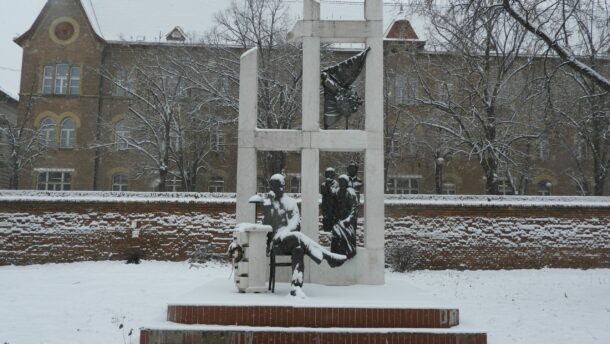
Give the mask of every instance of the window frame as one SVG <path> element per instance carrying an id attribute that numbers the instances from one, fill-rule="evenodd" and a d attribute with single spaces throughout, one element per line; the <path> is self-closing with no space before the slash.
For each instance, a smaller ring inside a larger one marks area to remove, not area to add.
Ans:
<path id="1" fill-rule="evenodd" d="M 422 176 L 389 176 L 386 184 L 389 194 L 420 194 L 420 181 L 422 178 Z M 406 183 L 406 185 L 398 185 L 401 183 Z"/>
<path id="2" fill-rule="evenodd" d="M 44 146 L 48 148 L 55 146 L 56 142 L 56 127 L 57 125 L 54 120 L 50 117 L 44 117 L 40 122 L 40 130 L 39 134 L 41 137 Z M 51 124 L 45 124 L 48 120 Z"/>
<path id="3" fill-rule="evenodd" d="M 44 66 L 43 67 L 43 76 L 42 87 L 41 91 L 43 95 L 50 95 L 54 94 L 54 81 L 55 69 L 55 65 L 46 65 Z M 49 71 L 49 73 L 46 72 Z"/>
<path id="4" fill-rule="evenodd" d="M 225 150 L 225 134 L 222 128 L 218 127 L 210 136 L 210 149 L 214 152 L 224 152 Z"/>
<path id="5" fill-rule="evenodd" d="M 127 174 L 121 173 L 117 173 L 112 175 L 111 180 L 111 185 L 112 191 L 124 192 L 128 191 L 129 185 L 129 180 Z"/>
<path id="6" fill-rule="evenodd" d="M 37 190 L 46 191 L 71 191 L 71 186 L 73 170 L 58 170 L 50 169 L 48 170 L 38 170 L 37 183 Z M 59 180 L 52 180 L 52 174 L 60 174 Z M 42 175 L 46 175 L 45 176 L 44 180 L 40 180 Z M 40 187 L 44 184 L 44 188 Z M 52 186 L 52 188 L 49 187 Z"/>
<path id="7" fill-rule="evenodd" d="M 76 144 L 76 121 L 70 117 L 65 117 L 60 124 L 60 132 L 59 149 L 74 149 Z M 64 125 L 69 122 L 73 123 L 72 124 L 72 128 L 65 128 Z M 65 140 L 65 145 L 64 143 Z"/>
<path id="8" fill-rule="evenodd" d="M 122 69 L 117 72 L 117 80 L 114 89 L 114 96 L 119 97 L 123 97 L 128 98 L 132 97 L 135 90 L 135 83 L 134 70 Z"/>
<path id="9" fill-rule="evenodd" d="M 114 128 L 114 140 L 115 146 L 117 151 L 123 151 L 129 149 L 129 143 L 128 141 L 130 137 L 130 131 L 128 127 L 127 119 L 123 119 L 116 122 Z M 124 127 L 125 128 L 119 128 Z"/>
<path id="10" fill-rule="evenodd" d="M 47 64 L 43 65 L 42 81 L 41 86 L 41 93 L 44 95 L 71 96 L 78 96 L 81 94 L 82 82 L 82 69 L 80 65 L 74 64 L 74 65 L 67 63 L 57 63 L 53 64 Z M 66 73 L 59 74 L 60 70 L 59 66 L 66 68 Z"/>
<path id="11" fill-rule="evenodd" d="M 225 182 L 223 177 L 217 176 L 215 176 L 208 179 L 208 192 L 213 193 L 222 193 L 224 192 Z"/>

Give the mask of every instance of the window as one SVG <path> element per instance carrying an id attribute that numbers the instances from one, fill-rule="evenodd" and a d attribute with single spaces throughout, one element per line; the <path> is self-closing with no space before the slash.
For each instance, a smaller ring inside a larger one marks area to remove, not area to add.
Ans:
<path id="1" fill-rule="evenodd" d="M 257 179 L 257 193 L 266 193 L 267 191 L 265 184 L 266 184 L 264 179 L 265 178 L 259 177 Z"/>
<path id="2" fill-rule="evenodd" d="M 60 142 L 60 148 L 74 148 L 75 138 L 75 124 L 74 120 L 70 118 L 66 118 L 66 119 L 62 121 L 61 125 Z"/>
<path id="3" fill-rule="evenodd" d="M 443 183 L 443 193 L 449 195 L 455 195 L 456 193 L 456 184 L 454 183 Z"/>
<path id="4" fill-rule="evenodd" d="M 552 184 L 548 181 L 539 181 L 537 185 L 537 194 L 543 196 L 547 196 L 551 195 L 551 190 Z"/>
<path id="5" fill-rule="evenodd" d="M 55 67 L 53 66 L 46 66 L 44 67 L 43 78 L 43 82 L 42 93 L 45 94 L 52 94 L 53 92 L 53 82 L 54 78 L 53 78 Z"/>
<path id="6" fill-rule="evenodd" d="M 514 191 L 510 182 L 505 178 L 501 178 L 498 182 L 498 188 L 499 194 L 506 195 L 513 195 Z"/>
<path id="7" fill-rule="evenodd" d="M 115 144 L 117 150 L 127 150 L 129 147 L 129 139 L 130 133 L 126 119 L 121 121 L 117 122 L 115 126 Z"/>
<path id="8" fill-rule="evenodd" d="M 176 152 L 180 151 L 181 145 L 181 138 L 179 133 L 174 130 L 171 130 L 169 140 L 170 138 L 170 148 L 175 152 Z"/>
<path id="9" fill-rule="evenodd" d="M 577 134 L 574 139 L 575 143 L 575 150 L 576 150 L 575 154 L 577 159 L 586 159 L 587 157 L 587 144 L 585 140 L 582 136 Z"/>
<path id="10" fill-rule="evenodd" d="M 42 120 L 39 134 L 41 143 L 48 147 L 52 147 L 55 143 L 55 124 L 52 119 L 47 117 Z"/>
<path id="11" fill-rule="evenodd" d="M 419 194 L 419 182 L 420 176 L 413 177 L 389 177 L 387 185 L 388 192 L 391 194 Z"/>
<path id="12" fill-rule="evenodd" d="M 68 89 L 69 66 L 68 64 L 57 64 L 55 71 L 55 89 L 54 94 L 66 94 Z"/>
<path id="13" fill-rule="evenodd" d="M 123 174 L 117 174 L 112 176 L 112 191 L 127 191 L 128 189 L 128 179 L 127 175 Z"/>
<path id="14" fill-rule="evenodd" d="M 442 83 L 438 85 L 438 90 L 437 95 L 439 99 L 439 100 L 447 102 L 451 97 L 452 99 L 453 91 L 453 85 L 452 83 L 442 82 Z"/>
<path id="15" fill-rule="evenodd" d="M 70 95 L 79 95 L 80 91 L 80 67 L 74 66 L 76 67 L 71 67 L 70 74 L 70 82 L 69 87 L 70 91 Z"/>
<path id="16" fill-rule="evenodd" d="M 414 77 L 408 77 L 405 75 L 397 75 L 395 81 L 395 102 L 398 104 L 412 104 L 416 98 L 418 93 L 418 80 Z"/>
<path id="17" fill-rule="evenodd" d="M 399 154 L 400 152 L 400 145 L 399 141 L 400 137 L 400 133 L 399 131 L 395 131 L 392 135 L 386 138 L 386 141 L 389 148 L 389 153 L 392 154 Z"/>
<path id="18" fill-rule="evenodd" d="M 68 64 L 58 64 L 56 65 L 48 65 L 44 66 L 43 71 L 42 94 L 49 94 L 64 95 L 68 94 L 73 95 L 80 95 L 81 77 L 81 68 L 78 66 L 71 66 Z"/>
<path id="19" fill-rule="evenodd" d="M 543 160 L 548 160 L 550 155 L 549 142 L 548 138 L 546 135 L 542 135 L 539 140 L 538 145 L 538 151 L 539 159 L 545 161 Z"/>
<path id="20" fill-rule="evenodd" d="M 122 70 L 117 73 L 117 77 L 115 91 L 115 95 L 119 97 L 130 97 L 135 89 L 134 84 L 135 86 L 134 71 Z"/>
<path id="21" fill-rule="evenodd" d="M 215 192 L 219 193 L 224 192 L 224 181 L 222 177 L 213 177 L 209 179 L 208 184 L 208 191 L 211 192 Z"/>
<path id="22" fill-rule="evenodd" d="M 211 135 L 210 137 L 211 143 L 210 141 L 211 150 L 217 152 L 225 151 L 224 150 L 225 141 L 224 143 L 225 136 L 224 138 L 224 133 L 221 128 L 217 128 Z"/>
<path id="23" fill-rule="evenodd" d="M 38 190 L 57 191 L 66 191 L 71 190 L 71 172 L 63 171 L 43 171 L 38 174 Z"/>
<path id="24" fill-rule="evenodd" d="M 301 191 L 301 184 L 300 175 L 296 174 L 288 174 L 288 180 L 289 184 L 287 189 L 289 193 L 300 193 Z"/>
<path id="25" fill-rule="evenodd" d="M 184 191 L 182 187 L 182 180 L 178 177 L 174 175 L 170 176 L 168 176 L 166 182 L 166 191 L 171 192 L 177 192 Z"/>

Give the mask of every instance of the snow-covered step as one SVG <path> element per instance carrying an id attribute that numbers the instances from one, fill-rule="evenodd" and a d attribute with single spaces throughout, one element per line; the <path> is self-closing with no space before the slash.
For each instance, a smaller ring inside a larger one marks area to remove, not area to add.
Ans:
<path id="1" fill-rule="evenodd" d="M 249 326 L 294 327 L 323 328 L 341 327 L 358 328 L 447 328 L 459 325 L 459 309 L 445 308 L 414 308 L 392 307 L 340 307 L 336 306 L 322 307 L 310 307 L 303 305 L 288 306 L 276 305 L 254 306 L 220 305 L 175 305 L 168 305 L 167 320 L 174 323 L 185 324 L 228 325 Z"/>
<path id="2" fill-rule="evenodd" d="M 235 344 L 278 343 L 380 343 L 441 344 L 487 344 L 487 333 L 471 329 L 421 329 L 399 328 L 316 328 L 294 327 L 290 328 L 274 327 L 221 326 L 213 325 L 185 325 L 169 323 L 141 329 L 140 344 L 189 344 L 212 343 L 218 344 L 227 343 Z"/>

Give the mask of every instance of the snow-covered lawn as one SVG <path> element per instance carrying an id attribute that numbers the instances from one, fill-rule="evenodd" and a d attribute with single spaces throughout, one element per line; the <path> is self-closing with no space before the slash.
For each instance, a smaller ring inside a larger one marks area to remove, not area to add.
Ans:
<path id="1" fill-rule="evenodd" d="M 181 295 L 187 295 L 212 280 L 229 279 L 230 269 L 228 265 L 211 265 L 203 269 L 189 269 L 187 263 L 153 262 L 146 261 L 139 265 L 127 265 L 121 262 L 95 262 L 41 265 L 21 267 L 0 267 L 0 343 L 20 344 L 27 343 L 138 343 L 138 327 L 164 320 L 166 303 Z M 423 271 L 405 274 L 387 273 L 388 284 L 395 287 L 404 284 L 406 289 L 418 288 L 434 297 L 440 297 L 459 307 L 462 326 L 487 330 L 491 344 L 512 343 L 610 343 L 610 269 L 586 270 L 547 269 L 542 270 L 492 271 Z"/>

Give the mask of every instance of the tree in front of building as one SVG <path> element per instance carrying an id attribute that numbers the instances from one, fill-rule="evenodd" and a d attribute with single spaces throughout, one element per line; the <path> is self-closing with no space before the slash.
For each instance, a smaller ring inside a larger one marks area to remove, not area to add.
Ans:
<path id="1" fill-rule="evenodd" d="M 98 145 L 114 150 L 125 151 L 138 157 L 133 163 L 133 174 L 137 177 L 152 176 L 157 179 L 156 189 L 160 191 L 170 191 L 169 183 L 172 182 L 171 189 L 189 191 L 196 190 L 198 176 L 210 166 L 209 161 L 211 155 L 222 151 L 224 143 L 219 140 L 223 134 L 224 126 L 234 122 L 235 116 L 223 111 L 214 111 L 218 103 L 194 84 L 192 75 L 187 76 L 192 58 L 205 59 L 203 55 L 192 54 L 187 47 L 158 47 L 154 49 L 139 49 L 135 46 L 131 52 L 134 61 L 138 61 L 129 70 L 129 82 L 125 82 L 125 78 L 114 65 L 100 73 L 115 89 L 121 90 L 128 103 L 128 110 L 125 118 L 117 123 L 105 123 L 109 131 L 114 133 L 112 140 L 98 143 Z"/>
<path id="2" fill-rule="evenodd" d="M 0 114 L 0 135 L 4 136 L 0 144 L 7 146 L 8 155 L 8 163 L 10 171 L 9 180 L 9 189 L 19 189 L 19 177 L 23 170 L 29 166 L 45 153 L 47 149 L 49 141 L 54 139 L 54 125 L 42 123 L 37 127 L 32 127 L 33 117 L 33 113 L 32 109 L 33 103 L 33 87 L 30 94 L 20 105 L 24 107 L 22 114 L 15 121 L 4 114 Z"/>
<path id="3" fill-rule="evenodd" d="M 519 25 L 527 30 L 533 35 L 546 47 L 545 56 L 546 63 L 545 76 L 550 91 L 548 103 L 564 128 L 564 142 L 572 148 L 572 166 L 564 172 L 574 180 L 578 191 L 583 194 L 603 195 L 610 166 L 610 77 L 610 69 L 607 60 L 610 50 L 610 27 L 608 23 L 610 16 L 610 6 L 607 1 L 587 1 L 567 0 L 534 2 L 515 0 L 505 0 L 498 4 L 489 6 L 502 8 Z M 593 190 L 589 190 L 589 180 L 593 181 Z"/>
<path id="4" fill-rule="evenodd" d="M 528 31 L 515 24 L 502 9 L 491 10 L 483 4 L 454 0 L 439 6 L 426 2 L 417 10 L 431 22 L 428 45 L 440 52 L 428 54 L 424 57 L 413 55 L 411 76 L 414 81 L 410 96 L 412 103 L 420 106 L 419 123 L 453 142 L 451 155 L 460 154 L 478 162 L 484 174 L 486 194 L 503 194 L 507 182 L 513 191 L 517 189 L 518 176 L 523 173 L 528 154 L 525 148 L 528 142 L 539 138 L 543 127 L 544 113 L 541 98 L 542 92 L 533 77 L 535 65 L 529 55 L 538 48 L 527 39 Z"/>
<path id="5" fill-rule="evenodd" d="M 195 86 L 237 112 L 239 105 L 237 93 L 226 92 L 226 85 L 230 85 L 234 90 L 239 83 L 240 55 L 249 48 L 257 47 L 259 51 L 259 61 L 258 114 L 257 127 L 267 129 L 295 129 L 300 123 L 302 64 L 300 47 L 287 42 L 286 37 L 289 27 L 289 16 L 286 4 L 280 0 L 247 0 L 232 3 L 229 8 L 215 15 L 216 26 L 207 36 L 204 41 L 208 49 L 209 60 L 205 61 L 190 59 L 193 63 L 190 75 Z M 261 156 L 262 174 L 268 176 L 280 172 L 286 168 L 287 152 L 264 152 Z"/>

